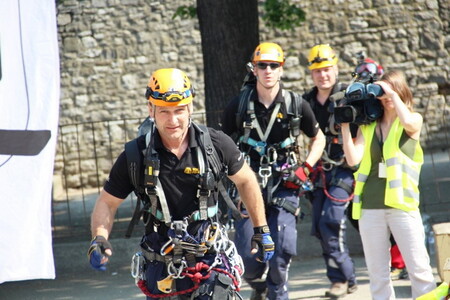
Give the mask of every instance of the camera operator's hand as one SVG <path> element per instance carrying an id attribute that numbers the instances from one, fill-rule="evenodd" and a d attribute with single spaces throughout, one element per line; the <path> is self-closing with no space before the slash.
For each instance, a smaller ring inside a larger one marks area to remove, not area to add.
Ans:
<path id="1" fill-rule="evenodd" d="M 374 83 L 378 85 L 383 89 L 384 93 L 385 94 L 378 98 L 380 99 L 391 98 L 396 94 L 397 94 L 387 82 L 382 81 L 378 81 Z"/>
<path id="2" fill-rule="evenodd" d="M 266 262 L 271 259 L 274 254 L 275 246 L 273 241 L 270 235 L 270 231 L 268 225 L 258 227 L 254 227 L 254 234 L 251 240 L 251 249 L 252 247 L 251 253 L 254 254 L 258 253 L 256 260 L 262 262 Z"/>
<path id="3" fill-rule="evenodd" d="M 107 241 L 105 237 L 101 236 L 96 236 L 92 241 L 87 255 L 90 263 L 93 268 L 97 270 L 104 271 L 106 270 L 106 265 L 108 261 L 108 257 L 112 255 L 112 248 L 111 244 Z"/>
<path id="4" fill-rule="evenodd" d="M 302 184 L 308 179 L 310 174 L 313 170 L 313 168 L 306 162 L 303 163 L 303 164 L 299 166 L 297 165 L 293 166 L 289 171 L 288 175 L 285 179 L 285 187 L 293 189 L 299 189 Z"/>

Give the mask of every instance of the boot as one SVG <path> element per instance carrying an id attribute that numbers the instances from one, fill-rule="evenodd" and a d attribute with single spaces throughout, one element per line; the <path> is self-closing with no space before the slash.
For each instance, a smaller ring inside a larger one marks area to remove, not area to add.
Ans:
<path id="1" fill-rule="evenodd" d="M 259 290 L 253 289 L 250 298 L 250 300 L 265 300 L 266 298 L 267 293 L 267 289 L 261 290 Z"/>
<path id="2" fill-rule="evenodd" d="M 329 291 L 328 290 L 325 294 L 326 297 L 334 298 L 338 298 L 343 296 L 347 294 L 348 287 L 348 283 L 346 282 L 334 282 L 336 283 L 332 283 L 332 284 Z"/>

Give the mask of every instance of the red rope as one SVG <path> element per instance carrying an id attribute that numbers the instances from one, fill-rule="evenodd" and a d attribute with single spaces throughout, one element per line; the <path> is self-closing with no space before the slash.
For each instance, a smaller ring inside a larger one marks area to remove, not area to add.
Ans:
<path id="1" fill-rule="evenodd" d="M 354 196 L 354 193 L 350 194 L 350 196 L 344 199 L 339 199 L 335 197 L 334 197 L 329 193 L 327 188 L 326 181 L 325 171 L 324 171 L 322 166 L 320 164 L 314 171 L 314 172 L 311 177 L 311 181 L 314 183 L 316 181 L 317 177 L 318 174 L 323 183 L 323 190 L 326 196 L 332 200 L 332 201 L 341 202 L 347 202 L 352 200 Z M 353 186 L 354 188 L 354 183 Z"/>
<path id="2" fill-rule="evenodd" d="M 201 281 L 208 279 L 211 275 L 211 270 L 221 273 L 225 274 L 231 278 L 236 288 L 236 292 L 240 292 L 239 284 L 235 277 L 229 272 L 225 270 L 217 268 L 213 268 L 208 271 L 210 267 L 206 264 L 202 262 L 198 262 L 194 267 L 187 267 L 181 275 L 185 276 L 191 279 L 194 284 L 194 287 L 181 291 L 177 291 L 172 293 L 162 294 L 153 294 L 148 290 L 147 285 L 145 280 L 139 280 L 137 285 L 146 296 L 153 298 L 161 298 L 175 296 L 189 293 L 193 292 L 199 288 Z M 200 272 L 205 270 L 209 272 L 205 276 Z"/>

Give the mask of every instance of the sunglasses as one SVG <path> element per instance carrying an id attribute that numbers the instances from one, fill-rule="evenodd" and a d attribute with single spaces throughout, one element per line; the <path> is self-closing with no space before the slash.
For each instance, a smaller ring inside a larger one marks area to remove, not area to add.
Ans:
<path id="1" fill-rule="evenodd" d="M 160 93 L 156 91 L 152 91 L 148 86 L 147 88 L 145 96 L 148 99 L 150 96 L 155 99 L 162 100 L 166 102 L 177 102 L 182 101 L 182 100 L 187 98 L 192 95 L 192 91 L 190 90 L 186 90 L 185 92 L 181 93 L 177 91 L 171 91 L 164 93 Z"/>
<path id="2" fill-rule="evenodd" d="M 373 63 L 363 63 L 358 66 L 357 67 L 355 71 L 357 72 L 355 73 L 362 74 L 363 72 L 367 72 L 373 75 L 377 74 L 378 69 L 376 65 Z"/>
<path id="3" fill-rule="evenodd" d="M 271 70 L 274 70 L 280 67 L 282 65 L 278 63 L 268 63 L 258 62 L 256 65 L 259 69 L 264 70 L 266 70 L 267 67 L 270 66 Z"/>

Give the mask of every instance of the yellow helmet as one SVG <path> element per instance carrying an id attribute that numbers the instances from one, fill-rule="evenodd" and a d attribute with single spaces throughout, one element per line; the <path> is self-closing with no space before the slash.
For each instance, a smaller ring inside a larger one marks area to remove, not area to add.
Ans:
<path id="1" fill-rule="evenodd" d="M 310 51 L 308 57 L 308 66 L 309 70 L 311 70 L 328 67 L 334 66 L 337 64 L 338 60 L 337 56 L 334 50 L 327 44 L 320 44 L 313 47 Z"/>
<path id="2" fill-rule="evenodd" d="M 175 106 L 186 105 L 192 102 L 195 95 L 194 90 L 188 77 L 183 71 L 175 68 L 157 69 L 151 76 L 145 94 L 146 99 L 156 106 Z"/>
<path id="3" fill-rule="evenodd" d="M 265 42 L 258 45 L 255 50 L 252 57 L 252 62 L 255 63 L 261 61 L 270 61 L 277 62 L 281 64 L 283 64 L 285 59 L 284 56 L 283 51 L 279 45 L 275 43 L 267 42 Z"/>

